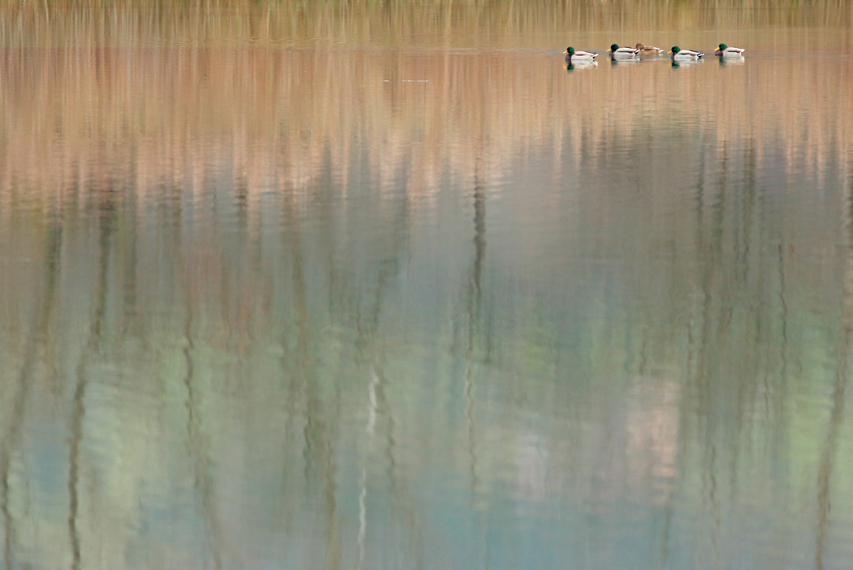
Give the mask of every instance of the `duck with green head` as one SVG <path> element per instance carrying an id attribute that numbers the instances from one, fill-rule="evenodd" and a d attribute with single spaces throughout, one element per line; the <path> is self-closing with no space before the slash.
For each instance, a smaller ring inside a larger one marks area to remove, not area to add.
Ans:
<path id="1" fill-rule="evenodd" d="M 565 62 L 571 64 L 574 60 L 574 62 L 581 61 L 592 61 L 597 57 L 597 53 L 582 51 L 576 51 L 573 47 L 569 46 L 564 53 L 565 55 Z"/>
<path id="2" fill-rule="evenodd" d="M 677 46 L 673 46 L 669 53 L 673 62 L 680 62 L 697 61 L 702 58 L 705 54 L 692 50 L 683 50 Z"/>
<path id="3" fill-rule="evenodd" d="M 612 59 L 634 59 L 638 57 L 639 51 L 638 49 L 627 47 L 621 47 L 616 44 L 612 44 L 608 53 Z"/>
<path id="4" fill-rule="evenodd" d="M 730 47 L 723 43 L 720 43 L 718 48 L 715 52 L 715 56 L 722 57 L 742 57 L 745 50 L 742 48 Z"/>

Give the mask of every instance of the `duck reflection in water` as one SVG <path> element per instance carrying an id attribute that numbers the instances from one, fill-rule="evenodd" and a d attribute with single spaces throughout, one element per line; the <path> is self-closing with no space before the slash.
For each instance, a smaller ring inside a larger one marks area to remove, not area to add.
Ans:
<path id="1" fill-rule="evenodd" d="M 565 64 L 564 67 L 568 72 L 572 72 L 578 70 L 592 69 L 598 67 L 598 62 L 590 60 L 585 61 L 575 61 Z"/>
<path id="2" fill-rule="evenodd" d="M 728 58 L 720 57 L 718 59 L 720 67 L 740 66 L 745 64 L 745 57 Z"/>

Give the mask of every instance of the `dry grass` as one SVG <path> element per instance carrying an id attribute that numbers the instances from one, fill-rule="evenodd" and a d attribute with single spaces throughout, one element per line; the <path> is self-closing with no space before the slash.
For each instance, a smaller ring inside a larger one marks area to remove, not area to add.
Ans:
<path id="1" fill-rule="evenodd" d="M 5 46 L 134 45 L 167 41 L 234 40 L 278 43 L 347 42 L 444 42 L 473 33 L 492 43 L 517 35 L 578 30 L 635 30 L 739 28 L 778 26 L 818 26 L 847 27 L 853 22 L 853 2 L 842 0 L 771 1 L 763 0 L 587 0 L 571 2 L 523 1 L 470 1 L 444 0 L 413 2 L 364 0 L 346 0 L 325 2 L 244 0 L 179 2 L 105 1 L 31 1 L 0 1 L 0 44 Z"/>

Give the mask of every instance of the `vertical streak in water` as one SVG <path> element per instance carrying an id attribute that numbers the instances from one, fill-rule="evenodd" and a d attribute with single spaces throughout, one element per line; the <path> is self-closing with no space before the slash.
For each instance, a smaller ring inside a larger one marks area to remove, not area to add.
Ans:
<path id="1" fill-rule="evenodd" d="M 757 199 L 755 187 L 755 169 L 756 165 L 754 149 L 751 144 L 745 152 L 748 156 L 744 158 L 743 193 L 741 200 L 742 206 L 738 215 L 739 238 L 736 250 L 736 286 L 743 291 L 749 291 L 750 250 L 753 237 L 753 226 L 757 225 L 756 232 L 761 230 L 761 225 L 755 222 L 756 217 L 760 218 L 760 209 L 756 204 Z M 737 503 L 738 471 L 744 430 L 749 427 L 748 414 L 755 400 L 755 393 L 758 388 L 757 382 L 753 381 L 754 375 L 751 373 L 738 375 L 736 395 L 735 434 L 730 470 L 730 483 L 729 488 L 732 504 Z M 763 337 L 763 303 L 759 300 L 755 305 L 755 334 L 756 351 L 761 349 Z M 759 252 L 761 241 L 758 235 Z M 758 271 L 758 276 L 763 276 L 763 272 Z"/>
<path id="2" fill-rule="evenodd" d="M 198 494 L 201 504 L 201 515 L 206 533 L 210 535 L 209 543 L 214 569 L 218 570 L 222 568 L 222 536 L 214 502 L 213 478 L 210 471 L 212 461 L 203 436 L 202 414 L 197 411 L 199 398 L 194 386 L 195 372 L 193 329 L 193 309 L 190 289 L 188 285 L 184 295 L 186 305 L 185 342 L 182 353 L 185 361 L 186 371 L 183 381 L 186 397 L 185 407 L 187 412 L 187 436 L 188 454 L 191 465 L 194 489 Z M 175 222 L 178 234 L 176 240 L 181 246 L 182 252 L 184 247 L 182 238 L 184 218 L 179 196 L 176 196 L 174 205 Z M 185 277 L 190 274 L 183 252 L 179 257 L 181 274 Z"/>
<path id="3" fill-rule="evenodd" d="M 95 309 L 87 343 L 76 368 L 76 384 L 74 393 L 70 431 L 68 491 L 69 495 L 69 512 L 68 519 L 69 537 L 72 553 L 72 570 L 78 570 L 81 566 L 81 544 L 78 525 L 79 496 L 78 491 L 80 451 L 83 437 L 83 421 L 85 414 L 85 397 L 89 379 L 86 375 L 86 366 L 89 359 L 96 355 L 99 351 L 106 310 L 106 303 L 108 284 L 108 274 L 112 234 L 116 224 L 117 208 L 114 199 L 114 192 L 111 188 L 105 194 L 98 205 L 99 223 L 99 253 L 97 285 L 95 296 Z"/>
<path id="4" fill-rule="evenodd" d="M 297 372 L 305 389 L 305 427 L 303 433 L 306 483 L 311 484 L 313 474 L 322 476 L 327 538 L 326 549 L 326 567 L 331 569 L 340 567 L 341 550 L 338 523 L 336 499 L 335 465 L 331 429 L 325 420 L 320 387 L 311 369 L 310 354 L 310 317 L 301 236 L 301 229 L 294 201 L 294 190 L 283 190 L 283 206 L 286 226 L 292 233 L 293 272 L 292 276 L 297 313 Z"/>
<path id="5" fill-rule="evenodd" d="M 364 566 L 365 550 L 365 542 L 367 526 L 366 499 L 367 501 L 367 471 L 366 466 L 362 466 L 361 474 L 359 482 L 361 488 L 359 496 L 359 528 L 357 538 L 357 555 L 356 570 L 363 570 Z"/>
<path id="6" fill-rule="evenodd" d="M 315 397 L 308 388 L 309 381 L 307 369 L 309 356 L 310 333 L 309 328 L 309 318 L 307 304 L 307 295 L 304 272 L 300 229 L 293 197 L 294 189 L 283 189 L 283 205 L 286 228 L 289 232 L 291 252 L 293 260 L 292 279 L 296 309 L 297 328 L 296 349 L 297 374 L 306 393 L 306 424 L 303 432 L 304 442 L 304 453 L 306 460 L 306 478 L 310 478 L 308 470 L 310 465 L 309 456 L 312 450 L 312 434 L 311 429 L 313 421 L 310 410 L 316 403 L 311 399 Z"/>
<path id="7" fill-rule="evenodd" d="M 703 427 L 702 407 L 703 401 L 709 397 L 705 379 L 705 367 L 711 303 L 709 285 L 713 270 L 713 263 L 709 256 L 707 240 L 704 235 L 705 211 L 705 153 L 701 152 L 700 157 L 699 178 L 696 191 L 696 222 L 695 255 L 701 271 L 697 277 L 698 285 L 702 292 L 701 307 L 701 323 L 695 327 L 692 306 L 686 324 L 687 345 L 685 389 L 681 390 L 682 400 L 679 409 L 680 423 L 678 433 L 680 445 L 678 459 L 682 466 L 686 464 L 689 420 L 694 413 L 697 417 L 697 441 Z M 667 568 L 669 560 L 673 516 L 675 511 L 674 498 L 677 487 L 673 486 L 666 505 L 661 553 L 661 568 Z M 691 402 L 686 396 L 691 392 L 686 388 L 692 388 L 695 392 L 696 403 Z M 684 468 L 676 472 L 683 481 Z M 706 421 L 705 429 L 710 430 L 708 417 Z"/>
<path id="8" fill-rule="evenodd" d="M 469 281 L 468 310 L 469 321 L 468 330 L 468 344 L 466 356 L 467 364 L 465 378 L 466 416 L 468 425 L 469 453 L 472 501 L 476 500 L 478 483 L 475 423 L 475 407 L 473 377 L 473 354 L 482 301 L 482 274 L 486 251 L 486 198 L 484 188 L 479 176 L 480 157 L 478 155 L 474 181 L 474 257 L 471 277 Z M 482 518 L 475 506 L 478 530 L 484 544 L 485 568 L 489 566 L 488 546 L 485 540 Z"/>
<path id="9" fill-rule="evenodd" d="M 843 287 L 842 334 L 838 345 L 835 383 L 832 398 L 832 406 L 826 438 L 822 449 L 818 475 L 818 520 L 816 534 L 815 570 L 823 570 L 825 545 L 828 532 L 830 503 L 831 480 L 834 458 L 837 448 L 838 432 L 843 422 L 848 368 L 848 352 L 853 334 L 853 184 L 848 197 L 847 227 L 850 233 L 846 259 L 846 269 Z"/>
<path id="10" fill-rule="evenodd" d="M 816 570 L 823 570 L 824 566 L 823 560 L 829 521 L 831 478 L 835 453 L 837 448 L 838 433 L 843 421 L 846 393 L 847 373 L 847 355 L 851 333 L 851 326 L 846 323 L 843 344 L 839 348 L 835 384 L 832 399 L 832 407 L 827 434 L 822 450 L 818 476 L 818 522 L 816 536 Z M 848 323 L 852 315 L 849 307 L 845 307 L 845 319 Z M 845 304 L 849 305 L 852 291 L 847 290 Z"/>
<path id="11" fill-rule="evenodd" d="M 395 426 L 393 414 L 386 395 L 388 380 L 383 367 L 385 358 L 381 350 L 376 347 L 380 326 L 385 294 L 390 278 L 399 271 L 400 263 L 399 252 L 392 256 L 384 258 L 380 264 L 375 296 L 364 327 L 358 325 L 359 339 L 358 343 L 367 354 L 367 358 L 371 361 L 372 378 L 368 387 L 369 405 L 367 427 L 368 442 L 365 457 L 372 452 L 377 420 L 380 416 L 384 417 L 387 430 L 385 452 L 387 459 L 389 480 L 393 507 L 401 490 L 396 477 L 395 441 L 394 432 Z M 409 210 L 410 206 L 408 189 L 403 192 L 398 216 L 395 219 L 392 247 L 395 251 L 404 250 L 407 245 L 410 225 Z M 360 481 L 358 552 L 357 569 L 363 568 L 365 553 L 365 542 L 367 522 L 367 469 L 364 465 Z"/>
<path id="12" fill-rule="evenodd" d="M 357 570 L 363 569 L 363 562 L 365 554 L 365 548 L 364 543 L 366 535 L 367 518 L 366 509 L 367 483 L 367 472 L 366 465 L 362 465 L 361 490 L 359 501 L 360 512 L 359 516 L 358 549 L 358 553 Z M 368 448 L 366 452 L 369 455 L 374 433 L 377 414 L 377 409 L 376 386 L 380 380 L 374 369 L 372 378 L 368 388 L 369 403 L 368 418 L 366 429 L 368 437 Z"/>
<path id="13" fill-rule="evenodd" d="M 310 345 L 309 317 L 307 305 L 307 293 L 304 274 L 301 235 L 293 194 L 294 189 L 284 189 L 282 193 L 285 224 L 289 234 L 292 259 L 292 280 L 296 310 L 296 375 L 300 381 L 300 388 L 304 389 L 306 397 L 305 426 L 303 431 L 304 445 L 303 453 L 306 461 L 305 470 L 306 480 L 310 480 L 311 455 L 313 448 L 313 429 L 315 425 L 315 420 L 312 416 L 312 410 L 317 406 L 316 395 L 312 389 L 307 369 L 308 365 Z"/>
<path id="14" fill-rule="evenodd" d="M 697 402 L 696 409 L 698 416 L 698 430 L 704 430 L 705 447 L 702 454 L 708 460 L 702 475 L 703 484 L 707 479 L 709 507 L 714 513 L 718 510 L 716 504 L 716 448 L 714 440 L 714 433 L 713 402 L 707 368 L 708 364 L 709 339 L 711 334 L 711 294 L 708 289 L 707 281 L 709 277 L 706 269 L 705 280 L 703 288 L 702 325 L 698 340 L 690 334 L 690 342 L 698 344 L 693 350 L 698 353 L 695 369 L 696 392 Z M 720 520 L 716 516 L 714 520 L 715 526 L 711 538 L 712 547 L 717 546 L 717 529 Z M 720 566 L 716 559 L 713 566 Z"/>
<path id="15" fill-rule="evenodd" d="M 183 353 L 186 365 L 186 373 L 183 383 L 187 394 L 185 406 L 187 411 L 187 434 L 189 449 L 189 454 L 192 464 L 194 487 L 198 494 L 201 501 L 202 513 L 202 519 L 207 530 L 211 537 L 209 542 L 214 568 L 218 570 L 222 568 L 220 548 L 221 544 L 218 520 L 214 503 L 213 490 L 213 481 L 210 472 L 211 461 L 209 455 L 205 450 L 201 414 L 195 413 L 198 404 L 196 392 L 193 386 L 194 382 L 195 368 L 193 357 L 194 345 L 192 338 L 192 309 L 188 301 L 185 335 L 186 337 Z"/>
<path id="16" fill-rule="evenodd" d="M 780 380 L 784 382 L 787 375 L 787 370 L 788 326 L 787 328 L 788 308 L 786 294 L 786 285 L 784 261 L 784 253 L 781 241 L 778 246 L 779 268 L 780 294 L 779 292 L 781 311 L 781 329 L 782 341 L 780 349 L 781 364 L 780 375 Z M 766 412 L 769 416 L 770 398 L 770 387 L 766 384 L 767 378 L 765 374 L 765 384 L 764 388 L 765 396 L 765 406 Z"/>
<path id="17" fill-rule="evenodd" d="M 698 407 L 687 398 L 689 391 L 682 388 L 679 392 L 681 400 L 678 406 L 679 423 L 677 433 L 677 452 L 674 462 L 676 466 L 673 483 L 670 488 L 664 507 L 664 518 L 658 568 L 668 568 L 671 550 L 673 522 L 676 509 L 676 500 L 682 484 L 686 480 L 685 475 L 688 453 L 688 433 L 691 411 Z M 700 156 L 699 179 L 696 186 L 695 211 L 696 242 L 694 255 L 701 256 L 705 251 L 703 234 L 705 187 L 704 175 L 705 169 L 705 151 Z M 702 377 L 697 359 L 704 363 L 704 358 L 698 358 L 696 353 L 702 350 L 701 346 L 697 348 L 697 342 L 691 311 L 686 324 L 687 348 L 685 368 L 688 383 L 695 372 L 697 378 Z M 706 274 L 703 272 L 701 286 L 704 296 L 702 301 L 707 302 Z M 707 320 L 707 314 L 703 313 L 703 317 Z M 706 260 L 700 258 L 700 263 Z"/>
<path id="18" fill-rule="evenodd" d="M 726 239 L 725 234 L 729 177 L 728 168 L 728 154 L 725 145 L 720 163 L 719 198 L 714 208 L 715 218 L 714 230 L 712 234 L 712 247 L 714 247 L 714 253 L 712 257 L 714 271 L 722 274 L 718 295 L 720 299 L 718 333 L 728 328 L 731 322 L 734 304 L 733 300 L 732 285 L 724 271 L 726 264 L 724 258 Z M 740 220 L 735 194 L 730 199 L 732 203 L 731 216 L 734 220 L 732 235 L 732 263 L 734 276 L 733 280 L 737 278 L 738 269 L 739 239 Z"/>
<path id="19" fill-rule="evenodd" d="M 127 260 L 124 264 L 123 289 L 122 305 L 124 313 L 124 332 L 127 333 L 137 323 L 138 283 L 137 277 L 138 259 L 137 235 L 138 231 L 137 225 L 139 221 L 138 212 L 138 200 L 136 183 L 125 186 L 125 203 L 124 208 L 128 221 L 127 228 L 129 235 L 126 241 L 128 250 Z M 137 180 L 136 170 L 138 165 L 135 161 L 131 161 L 131 171 L 130 180 Z"/>
<path id="20" fill-rule="evenodd" d="M 719 183 L 720 195 L 711 206 L 709 237 L 704 237 L 704 200 L 700 199 L 697 205 L 698 211 L 697 216 L 698 220 L 697 259 L 701 272 L 698 278 L 702 294 L 700 311 L 701 315 L 701 323 L 696 332 L 688 323 L 688 382 L 694 382 L 695 396 L 697 400 L 695 406 L 686 407 L 684 413 L 692 412 L 697 415 L 697 440 L 701 440 L 701 434 L 704 430 L 704 443 L 703 458 L 707 460 L 702 475 L 703 487 L 707 482 L 708 490 L 708 499 L 711 510 L 716 511 L 716 452 L 714 438 L 713 396 L 709 376 L 709 362 L 713 358 L 708 354 L 712 349 L 712 315 L 714 307 L 714 297 L 712 287 L 715 277 L 721 266 L 725 204 L 725 175 Z M 712 547 L 717 544 L 716 527 L 711 538 Z M 704 193 L 704 180 L 700 179 L 700 198 Z M 725 170 L 725 160 L 723 160 L 723 170 Z"/>
<path id="21" fill-rule="evenodd" d="M 77 382 L 73 400 L 69 462 L 68 492 L 69 496 L 69 514 L 68 519 L 69 537 L 72 553 L 72 569 L 79 570 L 81 562 L 81 551 L 79 533 L 77 521 L 79 502 L 77 491 L 77 484 L 79 476 L 79 453 L 82 440 L 82 422 L 85 411 L 84 402 L 86 383 L 84 360 L 81 360 L 77 368 Z M 87 354 L 91 351 L 87 349 Z"/>
<path id="22" fill-rule="evenodd" d="M 706 467 L 710 516 L 713 523 L 713 531 L 710 536 L 714 559 L 714 566 L 719 567 L 719 541 L 721 530 L 721 517 L 718 499 L 716 429 L 714 395 L 708 368 L 721 351 L 721 344 L 725 343 L 722 336 L 731 324 L 734 303 L 727 277 L 724 272 L 725 260 L 725 238 L 728 173 L 728 154 L 724 151 L 720 166 L 719 196 L 713 210 L 712 228 L 709 247 L 708 269 L 703 286 L 705 295 L 701 357 L 701 387 L 705 401 L 700 403 L 700 408 L 704 413 L 706 422 L 705 429 L 705 451 L 708 463 Z M 714 296 L 711 286 L 715 276 L 718 281 L 718 316 L 715 323 L 713 318 Z M 737 273 L 737 253 L 738 241 L 735 235 L 733 246 L 735 250 L 733 262 Z M 716 354 L 708 354 L 713 349 Z"/>
<path id="23" fill-rule="evenodd" d="M 360 485 L 361 489 L 359 497 L 359 529 L 357 539 L 357 559 L 356 570 L 362 570 L 365 554 L 365 541 L 367 526 L 367 510 L 366 506 L 367 492 L 367 470 L 366 465 L 363 465 L 360 480 Z M 368 416 L 368 420 L 366 430 L 368 437 L 368 448 L 365 453 L 369 455 L 374 433 L 377 414 L 376 383 L 380 382 L 375 370 L 368 388 L 368 399 L 369 403 Z"/>
<path id="24" fill-rule="evenodd" d="M 394 432 L 395 425 L 386 394 L 386 388 L 388 385 L 388 380 L 381 366 L 374 366 L 374 374 L 378 380 L 374 386 L 374 393 L 376 412 L 384 416 L 387 432 L 385 438 L 386 444 L 385 451 L 388 467 L 388 477 L 393 499 L 395 499 L 398 492 L 401 490 L 395 473 L 396 467 L 396 462 L 394 452 L 395 441 Z"/>
<path id="25" fill-rule="evenodd" d="M 17 382 L 8 431 L 0 444 L 0 511 L 2 515 L 4 528 L 4 568 L 10 570 L 13 566 L 13 549 L 15 545 L 14 523 L 9 507 L 10 484 L 9 479 L 12 456 L 20 434 L 34 365 L 39 347 L 46 339 L 55 298 L 60 268 L 60 254 L 62 242 L 62 226 L 58 220 L 51 220 L 48 232 L 48 243 L 46 249 L 45 290 L 42 296 L 44 300 L 39 317 L 30 334 Z"/>
<path id="26" fill-rule="evenodd" d="M 394 426 L 393 420 L 384 391 L 387 380 L 383 372 L 374 365 L 372 372 L 372 378 L 368 388 L 369 406 L 366 430 L 368 436 L 367 455 L 371 452 L 375 431 L 377 419 L 380 414 L 387 416 L 388 431 L 386 452 L 389 464 L 389 478 L 393 495 L 397 492 L 398 488 L 394 471 L 395 460 L 393 451 L 394 445 L 394 438 L 393 434 Z M 365 541 L 367 526 L 367 509 L 366 505 L 367 491 L 367 468 L 364 464 L 360 481 L 361 491 L 359 499 L 359 514 L 358 551 L 357 570 L 362 570 L 365 554 Z"/>
<path id="27" fill-rule="evenodd" d="M 681 482 L 685 480 L 683 476 L 686 470 L 687 450 L 688 439 L 687 434 L 689 415 L 683 410 L 683 404 L 679 404 L 679 420 L 676 435 L 676 455 L 673 461 L 674 467 L 674 480 L 671 485 L 664 506 L 664 520 L 662 532 L 662 540 L 660 552 L 660 559 L 657 565 L 658 568 L 667 568 L 669 564 L 670 546 L 676 497 L 681 488 Z M 680 398 L 684 398 L 684 390 L 680 390 Z M 689 330 L 688 335 L 693 333 Z"/>

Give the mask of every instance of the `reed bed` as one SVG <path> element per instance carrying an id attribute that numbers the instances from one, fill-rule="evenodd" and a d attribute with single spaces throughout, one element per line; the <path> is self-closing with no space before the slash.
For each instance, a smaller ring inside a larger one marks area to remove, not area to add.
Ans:
<path id="1" fill-rule="evenodd" d="M 235 1 L 143 2 L 137 0 L 48 2 L 35 0 L 22 2 L 0 1 L 0 45 L 17 46 L 120 45 L 183 41 L 242 41 L 248 38 L 256 42 L 303 44 L 322 42 L 349 43 L 382 42 L 443 43 L 471 36 L 493 45 L 521 35 L 588 30 L 662 30 L 812 26 L 849 27 L 853 21 L 853 3 L 848 0 L 807 0 L 803 1 L 733 0 L 590 0 L 557 2 L 505 0 L 442 0 L 414 2 L 363 0 L 346 0 L 326 2 Z"/>

